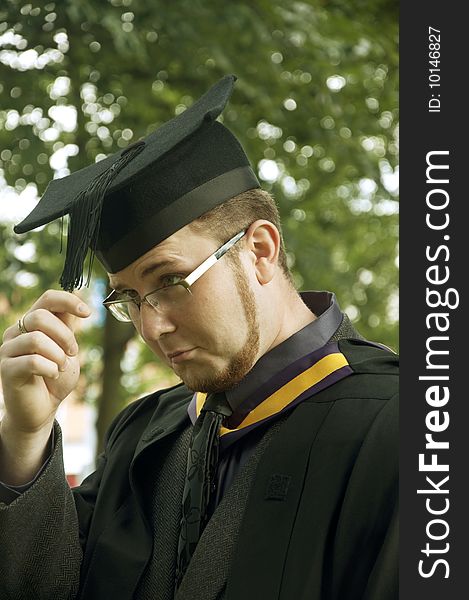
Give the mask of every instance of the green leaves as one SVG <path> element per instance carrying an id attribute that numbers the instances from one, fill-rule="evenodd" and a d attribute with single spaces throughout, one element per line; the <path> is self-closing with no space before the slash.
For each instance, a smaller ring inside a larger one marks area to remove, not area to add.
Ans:
<path id="1" fill-rule="evenodd" d="M 222 119 L 243 142 L 244 147 L 279 204 L 284 223 L 286 242 L 296 278 L 304 289 L 333 289 L 364 335 L 396 347 L 397 249 L 397 216 L 396 189 L 398 103 L 397 4 L 386 0 L 334 0 L 230 2 L 176 0 L 145 3 L 128 0 L 86 0 L 75 2 L 36 4 L 10 0 L 0 16 L 0 168 L 7 183 L 19 192 L 33 182 L 40 195 L 55 172 L 61 175 L 126 146 L 184 109 L 222 75 L 233 71 L 239 78 L 233 98 Z M 5 224 L 2 229 L 0 288 L 0 319 L 11 320 L 1 309 L 8 304 L 20 313 L 35 295 L 58 280 L 63 260 L 58 254 L 59 227 L 53 225 L 38 234 L 18 239 Z M 26 239 L 35 243 L 38 262 L 23 262 L 14 252 Z M 18 272 L 33 273 L 37 284 L 31 289 L 17 283 Z M 76 122 L 71 112 L 62 123 L 54 106 L 76 108 Z M 0 202 L 23 202 L 22 197 L 2 196 Z M 58 78 L 68 78 L 70 84 L 57 92 Z M 97 332 L 93 344 L 100 344 Z"/>

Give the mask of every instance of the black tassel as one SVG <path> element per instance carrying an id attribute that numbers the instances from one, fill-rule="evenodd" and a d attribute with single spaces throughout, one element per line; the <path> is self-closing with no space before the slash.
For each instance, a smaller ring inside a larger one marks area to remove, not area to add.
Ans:
<path id="1" fill-rule="evenodd" d="M 71 292 L 75 289 L 82 287 L 84 279 L 83 274 L 85 260 L 89 249 L 91 250 L 85 286 L 89 285 L 99 232 L 102 209 L 105 195 L 111 183 L 122 169 L 138 154 L 144 149 L 145 143 L 141 141 L 131 145 L 123 151 L 119 159 L 108 169 L 92 180 L 88 187 L 79 194 L 74 200 L 69 215 L 66 256 L 64 267 L 60 280 L 61 287 L 66 291 Z"/>

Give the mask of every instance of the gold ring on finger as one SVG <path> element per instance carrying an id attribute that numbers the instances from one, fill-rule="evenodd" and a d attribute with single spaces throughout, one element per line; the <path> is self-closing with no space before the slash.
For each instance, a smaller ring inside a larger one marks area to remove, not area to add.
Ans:
<path id="1" fill-rule="evenodd" d="M 29 333 L 24 324 L 25 315 L 19 319 L 18 322 L 18 327 L 20 334 L 22 334 Z"/>

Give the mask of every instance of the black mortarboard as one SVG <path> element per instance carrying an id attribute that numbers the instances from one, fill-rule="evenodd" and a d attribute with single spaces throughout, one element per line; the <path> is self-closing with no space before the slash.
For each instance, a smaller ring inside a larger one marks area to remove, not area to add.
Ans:
<path id="1" fill-rule="evenodd" d="M 42 198 L 32 212 L 14 228 L 16 233 L 24 233 L 66 215 L 70 215 L 65 265 L 60 281 L 63 288 L 70 291 L 82 285 L 84 261 L 89 248 L 100 260 L 108 272 L 114 273 L 124 268 L 153 247 L 212 208 L 249 189 L 259 187 L 259 183 L 239 142 L 227 128 L 215 120 L 224 108 L 232 92 L 236 76 L 230 75 L 224 77 L 188 109 L 160 127 L 150 135 L 117 153 L 61 179 L 51 181 Z"/>

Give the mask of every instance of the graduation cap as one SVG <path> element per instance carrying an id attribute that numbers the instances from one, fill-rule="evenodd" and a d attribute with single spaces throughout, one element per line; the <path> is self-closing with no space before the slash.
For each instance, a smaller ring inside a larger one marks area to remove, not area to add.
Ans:
<path id="1" fill-rule="evenodd" d="M 229 130 L 216 120 L 224 108 L 232 92 L 236 76 L 228 75 L 219 81 L 189 108 L 160 127 L 156 131 L 119 152 L 63 178 L 51 181 L 39 203 L 23 221 L 14 227 L 15 233 L 24 233 L 69 214 L 67 248 L 64 268 L 60 281 L 62 288 L 69 291 L 82 286 L 84 264 L 89 248 L 91 252 L 87 284 L 90 276 L 92 261 L 95 254 L 107 271 L 113 273 L 123 269 L 156 245 L 209 210 L 246 190 L 259 187 L 259 183 L 239 142 Z"/>

